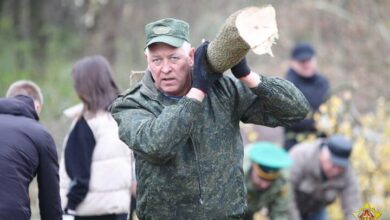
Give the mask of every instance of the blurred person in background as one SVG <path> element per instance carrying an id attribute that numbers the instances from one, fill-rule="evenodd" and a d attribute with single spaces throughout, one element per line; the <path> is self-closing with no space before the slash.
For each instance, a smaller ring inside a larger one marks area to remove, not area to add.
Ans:
<path id="1" fill-rule="evenodd" d="M 289 220 L 289 208 L 292 204 L 292 194 L 290 184 L 287 180 L 287 172 L 286 168 L 290 167 L 292 161 L 287 152 L 282 148 L 270 142 L 259 142 L 250 145 L 245 148 L 244 161 L 244 166 L 245 182 L 247 190 L 247 202 L 248 208 L 244 218 L 246 220 L 250 220 L 254 219 L 254 214 L 265 209 L 270 220 Z"/>
<path id="2" fill-rule="evenodd" d="M 310 134 L 318 135 L 315 127 L 315 123 L 313 119 L 313 113 L 318 111 L 320 105 L 325 102 L 329 93 L 329 83 L 326 77 L 319 73 L 317 67 L 317 62 L 314 49 L 309 43 L 298 43 L 291 52 L 290 67 L 285 78 L 293 83 L 304 95 L 307 99 L 311 108 L 311 113 L 307 117 L 307 118 L 288 127 L 285 127 L 285 139 L 284 146 L 286 150 L 290 150 L 295 145 L 306 138 Z"/>
<path id="3" fill-rule="evenodd" d="M 129 220 L 132 220 L 135 214 L 136 206 L 136 201 L 137 183 L 135 169 L 135 159 L 134 157 L 133 164 L 133 174 L 132 179 L 133 181 L 131 187 L 131 202 L 130 207 Z"/>
<path id="4" fill-rule="evenodd" d="M 294 205 L 290 210 L 293 216 L 301 216 L 294 219 L 309 220 L 324 220 L 328 219 L 326 211 L 326 207 L 335 201 L 337 197 L 341 198 L 342 208 L 345 220 L 350 220 L 354 219 L 352 213 L 360 207 L 361 203 L 360 193 L 358 188 L 357 179 L 349 160 L 352 150 L 352 143 L 345 137 L 338 135 L 333 135 L 327 139 L 321 139 L 311 142 L 304 142 L 296 146 L 289 152 L 293 162 L 289 177 L 293 187 L 294 193 Z"/>
<path id="5" fill-rule="evenodd" d="M 10 86 L 7 92 L 7 98 L 0 98 L 0 209 L 0 219 L 9 220 L 29 220 L 31 216 L 29 190 L 29 186 L 35 176 L 37 176 L 38 188 L 39 194 L 38 194 L 40 214 L 42 220 L 60 220 L 62 215 L 59 190 L 58 162 L 56 146 L 51 136 L 45 128 L 38 122 L 43 103 L 43 97 L 40 89 L 34 82 L 22 80 L 14 83 Z"/>
<path id="6" fill-rule="evenodd" d="M 107 109 L 120 92 L 114 80 L 111 68 L 107 60 L 101 56 L 93 56 L 83 58 L 75 63 L 72 72 L 74 87 L 82 103 L 82 107 L 68 115 L 74 118 L 70 132 L 65 140 L 63 158 L 60 165 L 60 181 L 62 205 L 67 215 L 73 215 L 75 220 L 126 220 L 129 212 L 131 194 L 132 172 L 132 151 L 118 138 L 118 126 Z"/>

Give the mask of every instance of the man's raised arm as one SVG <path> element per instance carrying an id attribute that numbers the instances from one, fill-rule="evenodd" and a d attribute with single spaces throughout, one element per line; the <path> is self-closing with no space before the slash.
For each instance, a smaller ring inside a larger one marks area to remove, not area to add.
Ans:
<path id="1" fill-rule="evenodd" d="M 278 126 L 289 126 L 292 124 L 305 118 L 310 110 L 309 104 L 303 94 L 291 83 L 286 80 L 280 78 L 263 76 L 251 71 L 244 59 L 232 69 L 233 75 L 240 80 L 242 84 L 238 86 L 237 90 L 238 113 L 242 121 L 246 123 L 251 123 L 260 124 L 273 127 Z"/>
<path id="2" fill-rule="evenodd" d="M 177 105 L 167 106 L 157 117 L 145 109 L 141 109 L 135 102 L 125 97 L 121 97 L 115 101 L 111 109 L 112 115 L 117 122 L 119 127 L 119 138 L 123 141 L 132 149 L 146 158 L 151 160 L 154 162 L 164 162 L 174 156 L 176 151 L 175 148 L 179 143 L 188 139 L 192 124 L 196 119 L 198 114 L 201 112 L 201 102 L 191 98 L 184 97 L 179 101 Z"/>

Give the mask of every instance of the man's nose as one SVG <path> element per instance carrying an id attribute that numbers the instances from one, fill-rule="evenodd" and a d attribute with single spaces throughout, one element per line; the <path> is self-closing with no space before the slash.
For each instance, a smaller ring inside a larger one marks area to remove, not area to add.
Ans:
<path id="1" fill-rule="evenodd" d="M 172 68 L 171 69 L 171 65 L 169 61 L 169 59 L 168 61 L 167 59 L 163 61 L 163 65 L 161 71 L 164 73 L 168 73 L 170 72 Z"/>

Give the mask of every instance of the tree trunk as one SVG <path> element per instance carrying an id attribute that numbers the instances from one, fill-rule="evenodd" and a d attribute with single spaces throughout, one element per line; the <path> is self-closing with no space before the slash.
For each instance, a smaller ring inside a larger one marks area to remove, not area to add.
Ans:
<path id="1" fill-rule="evenodd" d="M 43 72 L 45 65 L 46 53 L 47 35 L 44 31 L 44 10 L 45 0 L 30 0 L 29 11 L 30 9 L 30 19 L 31 27 L 30 32 L 32 43 L 32 54 L 35 61 L 35 69 L 40 72 Z"/>
<path id="2" fill-rule="evenodd" d="M 3 16 L 2 17 L 3 13 L 3 9 L 5 0 L 0 0 L 0 20 L 1 20 Z"/>
<path id="3" fill-rule="evenodd" d="M 116 59 L 116 41 L 121 21 L 124 5 L 122 0 L 116 0 L 108 3 L 106 12 L 104 13 L 103 14 L 105 18 L 101 23 L 105 26 L 103 35 L 102 42 L 101 41 L 103 47 L 102 50 L 103 56 L 105 56 L 111 64 L 115 64 L 114 63 Z"/>
<path id="4" fill-rule="evenodd" d="M 14 28 L 14 32 L 13 34 L 15 38 L 18 42 L 22 42 L 24 38 L 23 33 L 23 26 L 21 20 L 23 10 L 22 9 L 22 2 L 20 1 L 14 1 L 11 3 L 12 7 L 12 24 Z M 24 69 L 26 64 L 23 48 L 18 47 L 15 51 L 15 55 L 16 63 L 18 69 Z"/>

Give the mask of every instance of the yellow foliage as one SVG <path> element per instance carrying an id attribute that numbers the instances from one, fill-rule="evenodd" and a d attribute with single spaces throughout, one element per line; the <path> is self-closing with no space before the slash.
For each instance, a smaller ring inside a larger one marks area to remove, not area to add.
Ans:
<path id="1" fill-rule="evenodd" d="M 257 140 L 258 136 L 257 132 L 253 131 L 250 131 L 248 134 L 248 140 L 249 142 L 253 142 Z"/>
<path id="2" fill-rule="evenodd" d="M 331 205 L 327 208 L 327 210 L 328 214 L 332 217 L 329 219 L 336 220 L 343 220 L 344 218 L 343 213 L 341 208 L 341 204 L 339 200 L 335 200 L 337 201 Z"/>
<path id="3" fill-rule="evenodd" d="M 324 104 L 319 108 L 319 112 L 314 114 L 314 118 L 317 130 L 328 135 L 338 133 L 346 136 L 352 139 L 354 147 L 351 159 L 352 164 L 358 177 L 359 185 L 364 201 L 370 203 L 376 208 L 381 209 L 390 207 L 390 117 L 390 104 L 384 98 L 379 98 L 374 111 L 363 114 L 358 114 L 351 101 L 351 94 L 347 92 L 340 96 L 333 96 Z M 338 202 L 329 207 L 330 219 L 344 219 Z"/>

